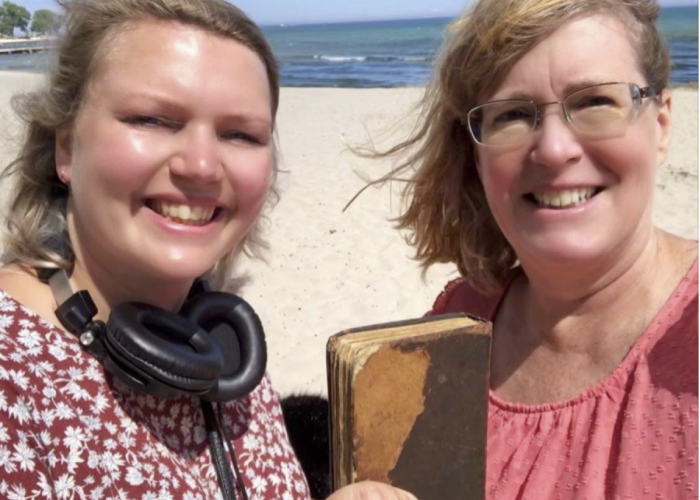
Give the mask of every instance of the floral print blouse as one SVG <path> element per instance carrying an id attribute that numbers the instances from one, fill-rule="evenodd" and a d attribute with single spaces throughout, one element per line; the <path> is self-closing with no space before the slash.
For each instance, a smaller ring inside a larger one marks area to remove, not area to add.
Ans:
<path id="1" fill-rule="evenodd" d="M 0 498 L 11 500 L 36 499 L 208 500 L 222 498 L 211 456 L 199 400 L 188 396 L 167 401 L 134 391 L 109 375 L 95 358 L 82 350 L 74 336 L 42 320 L 34 313 L 0 290 Z M 308 500 L 308 485 L 288 439 L 277 395 L 267 376 L 249 396 L 223 405 L 223 422 L 233 442 L 239 468 L 250 500 Z"/>

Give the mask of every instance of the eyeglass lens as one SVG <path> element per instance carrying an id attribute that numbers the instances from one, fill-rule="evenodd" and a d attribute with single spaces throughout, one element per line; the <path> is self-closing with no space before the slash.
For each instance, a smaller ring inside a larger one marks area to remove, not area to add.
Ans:
<path id="1" fill-rule="evenodd" d="M 568 95 L 563 101 L 565 117 L 575 131 L 587 137 L 595 138 L 612 137 L 624 134 L 639 105 L 641 99 L 640 90 L 637 86 L 625 83 L 611 83 L 584 88 Z M 540 119 L 539 115 L 542 111 L 534 102 L 522 100 L 507 100 L 488 103 L 472 110 L 469 114 L 469 126 L 475 141 L 488 146 L 512 146 L 527 143 L 531 138 Z"/>

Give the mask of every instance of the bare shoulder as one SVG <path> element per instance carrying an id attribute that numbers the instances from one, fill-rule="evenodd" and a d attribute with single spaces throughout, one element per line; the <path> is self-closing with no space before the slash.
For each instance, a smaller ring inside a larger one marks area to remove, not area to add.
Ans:
<path id="1" fill-rule="evenodd" d="M 16 264 L 10 264 L 0 267 L 0 289 L 13 296 L 13 290 L 20 290 L 25 288 L 34 289 L 45 285 L 38 280 L 35 273 L 31 270 L 25 268 Z"/>
<path id="2" fill-rule="evenodd" d="M 666 261 L 675 274 L 682 276 L 686 274 L 698 257 L 698 242 L 684 238 L 659 230 L 661 246 Z"/>
<path id="3" fill-rule="evenodd" d="M 657 294 L 657 298 L 660 304 L 666 303 L 667 300 L 688 275 L 698 257 L 698 245 L 696 241 L 690 240 L 659 230 L 659 249 L 653 283 Z"/>
<path id="4" fill-rule="evenodd" d="M 0 267 L 0 290 L 6 293 L 18 302 L 53 323 L 56 321 L 54 313 L 55 303 L 49 286 L 41 282 L 33 271 L 17 265 L 12 264 Z"/>

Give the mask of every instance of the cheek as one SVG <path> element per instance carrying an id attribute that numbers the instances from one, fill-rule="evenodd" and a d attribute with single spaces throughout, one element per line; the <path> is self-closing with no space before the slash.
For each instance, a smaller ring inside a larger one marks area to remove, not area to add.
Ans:
<path id="1" fill-rule="evenodd" d="M 228 175 L 236 196 L 238 211 L 258 213 L 264 203 L 269 189 L 271 178 L 273 161 L 272 148 L 251 151 L 240 155 L 229 164 L 236 166 L 228 170 Z"/>
<path id="2" fill-rule="evenodd" d="M 146 144 L 145 140 L 137 134 L 128 132 L 118 127 L 103 127 L 83 135 L 82 146 L 77 145 L 74 158 L 73 179 L 79 185 L 82 179 L 90 183 L 90 187 L 99 190 L 111 191 L 120 197 L 127 195 L 129 191 L 142 186 L 152 174 L 167 158 L 167 153 L 163 145 L 150 143 Z"/>
<path id="3" fill-rule="evenodd" d="M 652 142 L 647 135 L 630 133 L 622 140 L 613 139 L 605 143 L 601 143 L 589 148 L 589 155 L 594 163 L 600 166 L 601 170 L 614 178 L 613 182 L 624 183 L 637 183 L 654 187 L 657 164 L 656 151 Z"/>
<path id="4" fill-rule="evenodd" d="M 486 151 L 479 154 L 480 176 L 489 204 L 493 205 L 491 211 L 498 211 L 498 207 L 495 205 L 510 198 L 519 174 L 519 165 L 523 165 L 525 159 L 521 153 L 511 152 L 507 153 L 492 151 Z"/>
<path id="5" fill-rule="evenodd" d="M 656 115 L 648 108 L 645 113 L 629 126 L 626 135 L 619 140 L 611 139 L 608 145 L 602 144 L 600 150 L 602 156 L 607 148 L 611 159 L 609 163 L 616 166 L 617 171 L 640 174 L 644 176 L 653 175 L 659 165 L 658 151 L 661 138 L 660 138 Z"/>

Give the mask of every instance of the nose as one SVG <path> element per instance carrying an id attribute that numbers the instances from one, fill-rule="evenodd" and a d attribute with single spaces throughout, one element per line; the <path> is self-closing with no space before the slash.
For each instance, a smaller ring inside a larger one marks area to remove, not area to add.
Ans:
<path id="1" fill-rule="evenodd" d="M 558 169 L 578 161 L 583 153 L 583 147 L 566 119 L 561 105 L 541 109 L 540 123 L 537 131 L 534 145 L 531 151 L 531 158 L 535 163 L 551 169 Z"/>
<path id="2" fill-rule="evenodd" d="M 215 132 L 204 127 L 197 128 L 193 127 L 189 130 L 182 130 L 177 152 L 171 159 L 169 166 L 171 171 L 175 176 L 187 179 L 197 184 L 208 184 L 215 183 L 221 180 L 223 176 L 223 166 L 219 152 L 219 141 Z"/>

